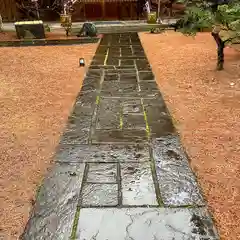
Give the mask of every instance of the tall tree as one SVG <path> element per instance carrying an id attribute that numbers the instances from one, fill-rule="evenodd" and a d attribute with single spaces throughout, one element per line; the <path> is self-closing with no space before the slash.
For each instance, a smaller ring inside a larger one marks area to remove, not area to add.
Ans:
<path id="1" fill-rule="evenodd" d="M 199 0 L 195 1 L 191 0 L 184 0 L 186 7 L 185 15 L 174 25 L 175 30 L 179 31 L 187 35 L 193 35 L 206 29 L 211 29 L 211 34 L 215 41 L 217 46 L 217 70 L 222 70 L 224 63 L 224 49 L 227 44 L 233 43 L 236 39 L 240 39 L 240 1 L 238 0 Z"/>

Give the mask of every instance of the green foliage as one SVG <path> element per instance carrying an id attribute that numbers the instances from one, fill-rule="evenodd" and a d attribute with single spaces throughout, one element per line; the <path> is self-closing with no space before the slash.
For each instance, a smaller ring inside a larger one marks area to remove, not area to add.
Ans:
<path id="1" fill-rule="evenodd" d="M 45 24 L 44 27 L 45 32 L 51 32 L 51 29 L 49 25 L 47 24 Z"/>
<path id="2" fill-rule="evenodd" d="M 226 26 L 229 26 L 235 22 L 235 23 L 238 22 L 239 24 L 240 20 L 240 3 L 234 3 L 236 4 L 230 3 L 227 5 L 222 5 L 218 6 L 218 7 L 215 18 L 217 22 Z"/>
<path id="3" fill-rule="evenodd" d="M 202 7 L 193 6 L 186 9 L 185 14 L 186 15 L 179 21 L 183 21 L 179 24 L 181 24 L 179 31 L 180 31 L 185 34 L 190 35 L 194 35 L 198 32 L 202 31 L 203 29 L 210 28 L 213 26 L 214 20 L 213 15 L 210 10 L 207 10 Z"/>
<path id="4" fill-rule="evenodd" d="M 212 0 L 210 3 L 206 1 L 198 1 L 193 7 L 193 1 L 188 0 L 187 2 L 185 1 L 187 7 L 184 16 L 177 22 L 176 27 L 178 30 L 184 34 L 190 35 L 194 35 L 198 32 L 200 32 L 206 29 L 212 29 L 216 26 L 220 26 L 221 30 L 220 36 L 222 37 L 224 42 L 230 43 L 236 38 L 240 37 L 240 4 L 239 0 L 231 0 L 226 4 L 219 4 L 222 3 L 226 3 L 226 1 Z"/>
<path id="5" fill-rule="evenodd" d="M 164 30 L 160 28 L 151 28 L 150 33 L 155 34 L 159 34 L 164 32 Z"/>

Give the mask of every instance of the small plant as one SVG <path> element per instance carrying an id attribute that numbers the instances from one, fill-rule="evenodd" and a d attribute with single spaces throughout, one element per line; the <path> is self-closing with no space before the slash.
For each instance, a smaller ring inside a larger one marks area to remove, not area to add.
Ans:
<path id="1" fill-rule="evenodd" d="M 63 0 L 62 4 L 62 14 L 60 14 L 61 21 L 61 25 L 65 30 L 67 38 L 68 37 L 70 32 L 71 32 L 72 27 L 71 14 L 73 11 L 73 5 L 79 0 Z"/>
<path id="2" fill-rule="evenodd" d="M 164 31 L 160 28 L 151 28 L 150 33 L 155 34 L 159 34 L 163 32 Z"/>
<path id="3" fill-rule="evenodd" d="M 51 29 L 49 25 L 47 24 L 44 25 L 44 30 L 47 32 L 51 32 Z"/>
<path id="4" fill-rule="evenodd" d="M 70 32 L 71 32 L 72 27 L 72 23 L 65 23 L 63 26 L 65 30 L 66 34 L 67 38 L 68 37 Z"/>
<path id="5" fill-rule="evenodd" d="M 185 0 L 186 7 L 185 15 L 174 25 L 175 29 L 187 35 L 193 35 L 206 29 L 210 29 L 211 34 L 215 41 L 217 46 L 217 70 L 222 70 L 224 63 L 224 49 L 227 44 L 232 44 L 235 40 L 240 38 L 240 0 L 208 0 L 204 1 L 198 0 Z"/>
<path id="6" fill-rule="evenodd" d="M 68 37 L 70 32 L 71 32 L 72 24 L 71 18 L 71 14 L 61 14 L 61 25 L 65 30 L 67 38 Z"/>

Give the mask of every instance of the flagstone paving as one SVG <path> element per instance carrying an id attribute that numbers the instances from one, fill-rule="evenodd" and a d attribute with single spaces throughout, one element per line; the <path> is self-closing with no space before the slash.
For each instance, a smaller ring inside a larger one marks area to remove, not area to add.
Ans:
<path id="1" fill-rule="evenodd" d="M 46 239 L 111 240 L 214 240 L 219 239 L 216 230 L 209 214 L 193 173 L 189 165 L 187 157 L 181 145 L 180 139 L 174 128 L 169 112 L 159 91 L 149 64 L 139 39 L 137 33 L 105 35 L 102 39 L 87 73 L 82 87 L 55 156 L 55 165 L 44 181 L 39 191 L 36 203 L 24 233 L 22 239 Z"/>

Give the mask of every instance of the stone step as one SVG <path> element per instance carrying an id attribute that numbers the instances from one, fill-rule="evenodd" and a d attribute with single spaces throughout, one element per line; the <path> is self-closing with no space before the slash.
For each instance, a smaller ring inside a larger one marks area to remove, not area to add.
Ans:
<path id="1" fill-rule="evenodd" d="M 142 32 L 149 31 L 153 28 L 167 28 L 170 26 L 166 24 L 141 24 L 139 25 L 135 24 L 133 25 L 105 25 L 97 26 L 98 33 L 102 34 L 107 33 L 117 33 L 136 32 Z M 75 26 L 72 29 L 72 34 L 75 35 L 80 31 L 81 27 Z"/>

